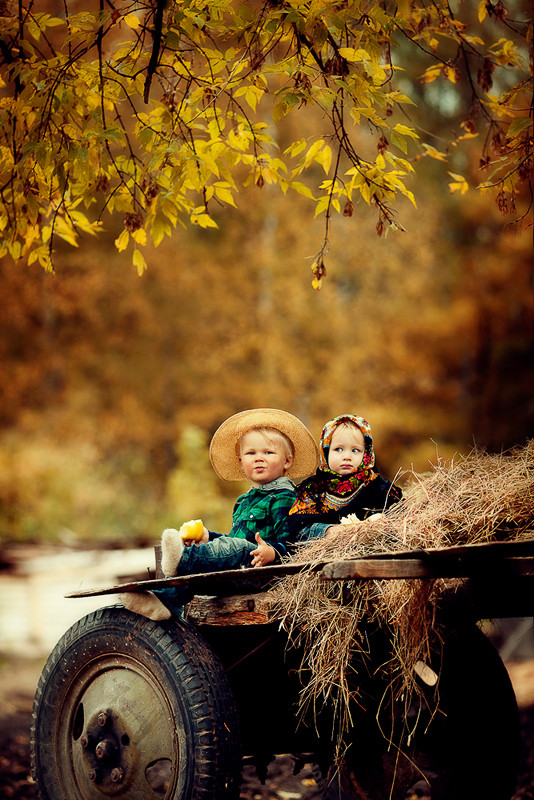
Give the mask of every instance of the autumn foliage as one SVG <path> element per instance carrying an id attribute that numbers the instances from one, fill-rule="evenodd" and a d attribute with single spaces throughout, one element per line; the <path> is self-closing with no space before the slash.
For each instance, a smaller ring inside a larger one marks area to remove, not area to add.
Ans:
<path id="1" fill-rule="evenodd" d="M 316 289 L 326 273 L 326 258 L 333 214 L 351 215 L 358 201 L 375 208 L 377 233 L 404 227 L 397 214 L 399 197 L 417 202 L 408 182 L 420 158 L 448 161 L 450 152 L 476 136 L 481 169 L 475 185 L 496 190 L 500 208 L 516 219 L 526 212 L 517 207 L 521 185 L 530 183 L 532 167 L 532 129 L 527 43 L 531 38 L 528 7 L 520 2 L 461 2 L 455 12 L 445 0 L 401 2 L 270 0 L 248 3 L 220 0 L 88 2 L 85 8 L 70 2 L 2 0 L 0 21 L 3 43 L 0 53 L 0 191 L 2 199 L 0 252 L 52 270 L 55 241 L 61 238 L 76 247 L 81 234 L 97 234 L 109 212 L 124 221 L 115 243 L 118 251 L 129 250 L 139 275 L 146 269 L 146 242 L 158 245 L 179 225 L 216 226 L 216 209 L 235 205 L 242 185 L 269 186 L 306 196 L 324 223 L 312 267 Z M 419 85 L 444 84 L 461 105 L 457 130 L 428 130 L 425 110 L 416 108 Z M 322 121 L 279 147 L 274 126 L 291 113 L 302 118 L 314 108 Z M 446 177 L 451 192 L 467 192 L 469 180 L 453 166 Z"/>
<path id="2" fill-rule="evenodd" d="M 70 4 L 47 0 L 0 0 L 0 293 L 0 540 L 145 540 L 188 518 L 201 517 L 216 529 L 227 528 L 235 490 L 214 479 L 206 452 L 210 436 L 224 418 L 248 406 L 277 406 L 299 415 L 317 436 L 326 419 L 345 412 L 363 414 L 373 427 L 380 469 L 392 479 L 399 468 L 425 470 L 436 455 L 447 458 L 476 444 L 497 451 L 532 436 L 533 325 L 530 219 L 531 138 L 528 7 L 521 2 L 399 3 L 237 2 L 205 0 Z"/>

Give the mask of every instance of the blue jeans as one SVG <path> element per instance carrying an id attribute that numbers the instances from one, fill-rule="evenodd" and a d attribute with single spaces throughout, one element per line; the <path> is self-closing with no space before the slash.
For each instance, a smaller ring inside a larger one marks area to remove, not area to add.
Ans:
<path id="1" fill-rule="evenodd" d="M 214 572 L 251 566 L 251 553 L 257 549 L 257 544 L 241 538 L 220 535 L 205 543 L 184 548 L 183 554 L 177 569 L 177 575 L 184 575 Z M 172 613 L 181 616 L 184 605 L 192 599 L 194 593 L 186 586 L 172 586 L 159 589 L 155 589 L 154 593 Z"/>
<path id="2" fill-rule="evenodd" d="M 310 526 L 302 529 L 299 534 L 297 539 L 297 543 L 309 541 L 323 537 L 326 531 L 330 526 L 339 523 L 331 522 L 333 523 L 316 522 Z"/>

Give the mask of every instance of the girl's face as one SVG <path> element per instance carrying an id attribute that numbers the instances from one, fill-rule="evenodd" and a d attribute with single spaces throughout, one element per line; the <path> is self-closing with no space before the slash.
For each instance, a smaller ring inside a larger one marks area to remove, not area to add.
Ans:
<path id="1" fill-rule="evenodd" d="M 328 454 L 328 465 L 331 470 L 341 475 L 349 475 L 356 471 L 362 462 L 365 451 L 365 443 L 363 434 L 360 429 L 354 426 L 339 425 L 333 433 Z"/>
<path id="2" fill-rule="evenodd" d="M 262 433 L 257 431 L 249 431 L 242 437 L 240 461 L 245 476 L 251 480 L 253 486 L 257 487 L 268 483 L 283 476 L 292 465 L 292 456 L 287 454 L 282 444 L 277 441 L 268 441 Z"/>

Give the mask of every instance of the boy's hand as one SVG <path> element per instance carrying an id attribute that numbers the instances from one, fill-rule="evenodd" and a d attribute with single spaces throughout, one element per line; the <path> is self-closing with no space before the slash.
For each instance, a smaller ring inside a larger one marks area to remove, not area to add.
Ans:
<path id="1" fill-rule="evenodd" d="M 186 547 L 189 547 L 194 544 L 197 546 L 201 544 L 209 541 L 209 532 L 207 528 L 203 525 L 203 532 L 202 536 L 199 540 L 195 541 L 191 539 L 184 539 L 183 542 Z"/>
<path id="2" fill-rule="evenodd" d="M 264 541 L 261 537 L 259 533 L 256 533 L 255 538 L 258 545 L 258 548 L 251 553 L 252 559 L 252 567 L 258 567 L 263 566 L 275 560 L 276 556 L 276 552 L 273 547 Z"/>

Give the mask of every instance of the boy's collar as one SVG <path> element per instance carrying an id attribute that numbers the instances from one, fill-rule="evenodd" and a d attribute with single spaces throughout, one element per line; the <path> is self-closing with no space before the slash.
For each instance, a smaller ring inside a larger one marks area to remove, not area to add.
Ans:
<path id="1" fill-rule="evenodd" d="M 260 491 L 270 491 L 274 489 L 290 489 L 292 490 L 296 488 L 294 483 L 288 476 L 283 476 L 261 486 L 257 487 L 252 486 L 251 489 L 256 489 Z"/>

